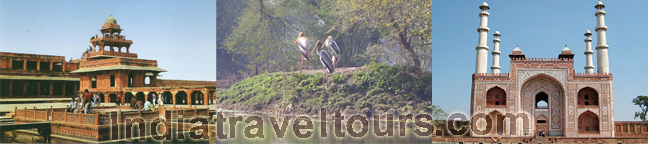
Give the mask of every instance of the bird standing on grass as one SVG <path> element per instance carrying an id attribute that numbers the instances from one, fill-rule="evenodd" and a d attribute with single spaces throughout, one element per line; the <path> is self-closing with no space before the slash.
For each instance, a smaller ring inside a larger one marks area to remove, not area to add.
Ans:
<path id="1" fill-rule="evenodd" d="M 324 44 L 319 41 L 317 41 L 317 43 L 314 49 L 314 51 L 318 54 L 320 61 L 325 68 L 325 71 L 329 73 L 333 73 L 335 68 L 333 64 L 333 61 L 331 60 L 331 56 L 324 50 L 317 51 L 317 50 L 320 46 Z"/>
<path id="2" fill-rule="evenodd" d="M 304 58 L 302 58 L 301 64 L 302 70 L 306 69 L 307 71 L 308 61 L 311 56 L 311 46 L 310 42 L 308 38 L 303 36 L 303 32 L 300 32 L 295 42 L 302 53 Z M 306 60 L 306 64 L 304 64 L 304 60 Z"/>
<path id="3" fill-rule="evenodd" d="M 334 67 L 336 67 L 336 65 L 339 61 L 340 60 L 340 56 L 341 52 L 340 49 L 337 44 L 333 39 L 332 36 L 328 36 L 322 47 L 325 46 L 329 48 L 329 50 L 333 56 L 332 58 L 333 66 Z"/>

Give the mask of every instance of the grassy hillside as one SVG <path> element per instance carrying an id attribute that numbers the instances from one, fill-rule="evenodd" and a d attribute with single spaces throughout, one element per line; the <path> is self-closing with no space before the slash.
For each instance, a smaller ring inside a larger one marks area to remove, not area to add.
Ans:
<path id="1" fill-rule="evenodd" d="M 320 72 L 284 72 L 260 74 L 254 77 L 245 79 L 235 84 L 227 90 L 217 92 L 219 107 L 247 111 L 257 111 L 278 113 L 314 114 L 321 108 L 327 108 L 330 113 L 337 109 L 343 110 L 346 114 L 365 114 L 389 112 L 394 113 L 415 113 L 426 112 L 430 113 L 437 108 L 431 104 L 431 72 L 418 75 L 413 73 L 413 69 L 406 67 L 390 66 L 380 63 L 372 63 L 353 71 L 339 72 L 331 74 Z"/>

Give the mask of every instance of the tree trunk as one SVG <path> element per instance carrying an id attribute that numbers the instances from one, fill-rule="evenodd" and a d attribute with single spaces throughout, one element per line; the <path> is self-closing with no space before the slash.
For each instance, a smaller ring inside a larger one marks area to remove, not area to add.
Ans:
<path id="1" fill-rule="evenodd" d="M 403 32 L 399 32 L 398 36 L 399 36 L 401 44 L 403 45 L 403 48 L 409 52 L 413 62 L 415 66 L 414 67 L 416 71 L 416 72 L 418 75 L 421 71 L 420 67 L 421 67 L 419 58 L 418 57 L 418 56 L 411 46 L 409 42 L 408 43 L 404 30 Z"/>

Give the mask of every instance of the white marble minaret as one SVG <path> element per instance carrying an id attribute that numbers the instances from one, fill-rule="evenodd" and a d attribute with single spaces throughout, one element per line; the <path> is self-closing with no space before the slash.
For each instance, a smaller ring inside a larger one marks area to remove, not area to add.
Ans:
<path id="1" fill-rule="evenodd" d="M 499 60 L 501 52 L 499 50 L 499 46 L 501 41 L 499 37 L 501 36 L 499 32 L 500 31 L 496 31 L 493 36 L 494 36 L 494 41 L 493 39 L 494 46 L 494 50 L 492 51 L 493 59 L 493 63 L 491 67 L 491 72 L 494 73 L 500 73 L 500 70 L 501 68 L 499 64 Z"/>
<path id="2" fill-rule="evenodd" d="M 606 35 L 607 27 L 605 26 L 605 22 L 604 17 L 607 13 L 603 10 L 606 6 L 601 2 L 599 1 L 597 5 L 595 7 L 597 10 L 595 14 L 597 18 L 597 25 L 595 29 L 597 33 L 598 39 L 597 38 L 598 43 L 596 47 L 597 53 L 597 64 L 598 70 L 596 70 L 600 73 L 609 73 L 609 69 L 608 50 L 609 48 L 606 42 Z"/>
<path id="3" fill-rule="evenodd" d="M 488 23 L 488 18 L 490 15 L 488 12 L 489 8 L 488 4 L 485 2 L 479 7 L 482 10 L 479 14 L 481 21 L 480 25 L 477 30 L 479 34 L 478 44 L 476 47 L 477 52 L 476 57 L 476 66 L 475 73 L 487 73 L 487 52 L 489 48 L 487 45 L 487 33 L 489 32 Z"/>
<path id="4" fill-rule="evenodd" d="M 591 33 L 588 29 L 584 35 L 586 36 L 585 41 L 586 45 L 586 49 L 584 53 L 586 56 L 586 66 L 584 67 L 587 74 L 588 73 L 594 73 L 594 69 L 592 56 L 594 52 L 592 51 L 591 46 L 592 39 L 591 38 L 592 33 Z"/>

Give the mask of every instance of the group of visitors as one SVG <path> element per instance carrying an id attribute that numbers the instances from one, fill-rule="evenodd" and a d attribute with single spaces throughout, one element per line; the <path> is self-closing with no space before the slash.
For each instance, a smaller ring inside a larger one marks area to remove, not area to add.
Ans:
<path id="1" fill-rule="evenodd" d="M 158 101 L 157 96 L 154 92 L 152 95 L 152 99 L 148 100 L 145 102 L 141 99 L 137 99 L 136 97 L 132 97 L 132 98 L 130 101 L 130 107 L 133 109 L 138 109 L 142 111 L 143 111 L 155 110 L 155 108 L 157 101 Z"/>
<path id="2" fill-rule="evenodd" d="M 86 88 L 84 95 L 79 94 L 78 97 L 73 97 L 67 110 L 68 112 L 79 113 L 90 113 L 93 106 L 95 107 L 100 105 L 101 101 L 101 97 L 97 94 L 90 93 Z M 134 96 L 130 101 L 130 108 L 134 109 L 138 109 L 144 111 L 155 110 L 156 105 L 162 105 L 162 96 L 158 97 L 154 92 L 152 95 L 152 99 L 146 101 L 143 99 L 138 99 Z M 118 94 L 115 98 L 115 102 L 116 106 L 124 105 L 125 100 L 123 100 L 121 94 Z"/>
<path id="3" fill-rule="evenodd" d="M 73 97 L 67 110 L 68 112 L 79 113 L 83 113 L 87 114 L 90 113 L 91 108 L 93 104 L 96 106 L 100 105 L 99 104 L 99 97 L 98 95 L 94 95 L 94 101 L 92 101 L 93 99 L 93 94 L 91 93 L 86 89 L 85 92 L 85 94 L 79 96 L 78 100 L 74 97 Z"/>

